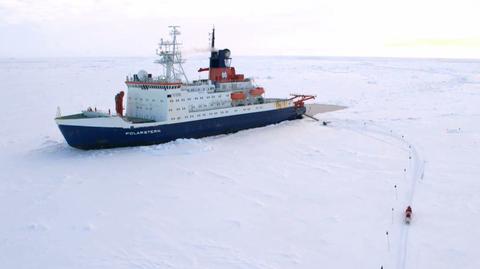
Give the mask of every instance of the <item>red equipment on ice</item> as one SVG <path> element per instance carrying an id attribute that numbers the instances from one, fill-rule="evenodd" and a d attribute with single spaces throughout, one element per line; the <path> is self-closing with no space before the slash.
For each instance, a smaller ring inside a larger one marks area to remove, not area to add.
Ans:
<path id="1" fill-rule="evenodd" d="M 412 210 L 411 206 L 408 206 L 405 212 L 405 221 L 408 225 L 411 221 L 412 217 L 413 212 L 412 214 Z"/>
<path id="2" fill-rule="evenodd" d="M 308 100 L 315 99 L 315 96 L 313 95 L 294 94 L 291 94 L 292 98 L 291 96 L 290 100 L 294 100 L 294 103 L 295 107 L 304 107 L 304 102 Z"/>

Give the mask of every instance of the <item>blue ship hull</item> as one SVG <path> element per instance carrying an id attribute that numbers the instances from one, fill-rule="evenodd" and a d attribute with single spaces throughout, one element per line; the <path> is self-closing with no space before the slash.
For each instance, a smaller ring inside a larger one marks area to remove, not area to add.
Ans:
<path id="1" fill-rule="evenodd" d="M 182 138 L 198 138 L 215 135 L 231 133 L 246 129 L 259 127 L 277 123 L 287 120 L 292 120 L 301 118 L 305 111 L 304 107 L 297 108 L 293 107 L 288 108 L 238 115 L 193 121 L 171 124 L 161 124 L 154 126 L 129 129 L 119 128 L 95 127 L 91 127 L 64 125 L 59 125 L 60 130 L 70 146 L 81 149 L 94 149 L 135 146 L 158 144 L 167 142 Z"/>

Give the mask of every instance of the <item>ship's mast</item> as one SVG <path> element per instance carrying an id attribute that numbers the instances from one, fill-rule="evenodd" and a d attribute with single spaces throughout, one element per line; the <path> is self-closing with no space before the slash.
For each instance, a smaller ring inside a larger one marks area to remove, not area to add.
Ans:
<path id="1" fill-rule="evenodd" d="M 185 74 L 182 63 L 186 62 L 182 58 L 180 47 L 182 44 L 177 42 L 177 35 L 180 35 L 179 26 L 169 26 L 170 30 L 170 34 L 173 41 L 160 39 L 159 47 L 156 52 L 160 58 L 154 62 L 161 64 L 164 68 L 164 78 L 166 82 L 179 82 L 183 77 L 188 84 L 188 79 Z"/>
<path id="2" fill-rule="evenodd" d="M 211 47 L 213 51 L 215 47 L 215 27 L 213 27 L 212 34 L 212 42 Z"/>

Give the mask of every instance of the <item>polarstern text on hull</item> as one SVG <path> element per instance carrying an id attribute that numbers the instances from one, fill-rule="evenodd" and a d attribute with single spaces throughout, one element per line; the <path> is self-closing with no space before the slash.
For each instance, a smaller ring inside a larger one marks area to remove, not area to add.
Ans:
<path id="1" fill-rule="evenodd" d="M 252 80 L 237 72 L 231 65 L 232 60 L 230 49 L 215 49 L 215 28 L 212 33 L 209 68 L 200 68 L 198 72 L 208 72 L 208 79 L 189 81 L 182 67 L 183 60 L 178 39 L 180 34 L 178 26 L 170 26 L 170 40 L 161 39 L 157 53 L 159 57 L 155 62 L 163 66 L 163 72 L 157 77 L 143 70 L 126 78 L 127 94 L 122 91 L 115 96 L 115 114 L 90 108 L 77 114 L 62 116 L 59 110 L 55 120 L 67 142 L 70 146 L 82 149 L 92 149 L 131 146 L 148 145 L 168 142 L 180 138 L 197 138 L 234 132 L 245 129 L 259 127 L 287 120 L 300 119 L 305 112 L 304 101 L 315 98 L 307 95 L 294 95 L 289 98 L 264 98 L 265 89 L 254 84 Z M 123 106 L 126 99 L 126 108 Z"/>

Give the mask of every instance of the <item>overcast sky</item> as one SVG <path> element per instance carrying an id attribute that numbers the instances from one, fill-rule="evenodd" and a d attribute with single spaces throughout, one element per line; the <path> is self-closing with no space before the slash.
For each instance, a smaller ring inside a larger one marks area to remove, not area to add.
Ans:
<path id="1" fill-rule="evenodd" d="M 53 57 L 76 56 L 153 56 L 158 40 L 168 34 L 167 25 L 181 25 L 185 54 L 192 54 L 208 47 L 208 35 L 213 24 L 216 26 L 218 47 L 228 47 L 237 55 L 287 55 L 430 57 L 459 58 L 480 58 L 480 0 L 474 0 L 403 0 L 399 1 L 377 0 L 315 0 L 270 1 L 252 0 L 232 1 L 198 0 L 191 1 L 173 0 L 22 0 L 0 0 L 0 57 Z"/>

